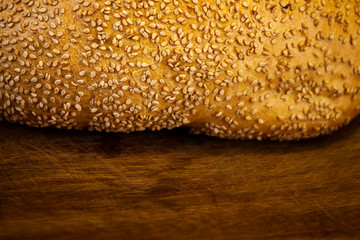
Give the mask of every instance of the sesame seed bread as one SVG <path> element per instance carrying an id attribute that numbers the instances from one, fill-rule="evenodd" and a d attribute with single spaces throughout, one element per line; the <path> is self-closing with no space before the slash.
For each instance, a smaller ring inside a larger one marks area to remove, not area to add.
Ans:
<path id="1" fill-rule="evenodd" d="M 329 133 L 348 122 L 360 112 L 359 90 L 360 86 L 360 0 L 329 1 L 299 0 L 277 1 L 253 0 L 105 0 L 13 0 L 0 0 L 0 119 L 38 127 L 53 127 L 69 129 L 84 129 L 112 132 L 124 132 L 167 129 L 182 126 L 190 127 L 192 132 L 227 138 L 292 140 L 311 137 Z"/>

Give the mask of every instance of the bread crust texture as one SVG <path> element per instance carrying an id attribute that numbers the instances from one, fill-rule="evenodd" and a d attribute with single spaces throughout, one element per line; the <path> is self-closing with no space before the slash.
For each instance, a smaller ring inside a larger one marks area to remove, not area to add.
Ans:
<path id="1" fill-rule="evenodd" d="M 360 111 L 359 93 L 360 81 L 360 0 L 306 0 L 271 1 L 259 0 L 82 0 L 71 1 L 55 0 L 0 0 L 0 119 L 37 127 L 52 127 L 68 129 L 85 129 L 109 132 L 126 132 L 168 129 L 183 126 L 190 128 L 193 133 L 235 139 L 266 139 L 287 140 L 307 138 L 329 133 L 350 122 Z"/>

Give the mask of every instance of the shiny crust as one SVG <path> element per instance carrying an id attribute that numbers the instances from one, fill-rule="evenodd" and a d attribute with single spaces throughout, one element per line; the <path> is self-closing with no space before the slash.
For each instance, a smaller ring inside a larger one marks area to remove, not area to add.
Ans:
<path id="1" fill-rule="evenodd" d="M 112 132 L 125 132 L 167 129 L 182 126 L 188 127 L 194 132 L 227 138 L 288 140 L 312 137 L 332 132 L 355 117 L 360 111 L 359 97 L 360 77 L 360 0 L 344 1 L 235 1 L 166 0 L 154 1 L 120 0 L 95 1 L 91 0 L 63 1 L 45 0 L 0 0 L 0 119 L 38 127 L 53 127 L 71 129 L 84 129 Z"/>

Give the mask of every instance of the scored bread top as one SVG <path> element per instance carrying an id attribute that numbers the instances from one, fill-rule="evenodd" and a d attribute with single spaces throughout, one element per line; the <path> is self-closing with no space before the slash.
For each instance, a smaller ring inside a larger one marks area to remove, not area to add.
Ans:
<path id="1" fill-rule="evenodd" d="M 98 0 L 57 1 L 53 0 L 0 0 L 0 119 L 38 127 L 54 126 L 59 128 L 122 132 L 168 129 L 180 126 L 190 127 L 195 133 L 205 133 L 212 136 L 251 139 L 295 139 L 311 137 L 330 132 L 347 123 L 360 112 L 359 88 L 360 84 L 360 1 L 311 1 L 211 0 L 207 1 L 195 0 Z"/>

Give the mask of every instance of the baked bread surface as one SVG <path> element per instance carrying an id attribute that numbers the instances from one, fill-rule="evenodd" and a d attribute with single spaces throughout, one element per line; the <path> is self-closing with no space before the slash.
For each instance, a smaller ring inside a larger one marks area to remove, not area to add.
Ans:
<path id="1" fill-rule="evenodd" d="M 196 0 L 97 0 L 58 1 L 54 0 L 0 0 L 0 119 L 38 127 L 50 127 L 118 132 L 169 129 L 181 126 L 189 127 L 194 132 L 227 138 L 288 140 L 312 137 L 328 133 L 347 123 L 360 112 L 359 96 L 360 78 L 360 0 L 336 1 L 304 1 Z"/>

